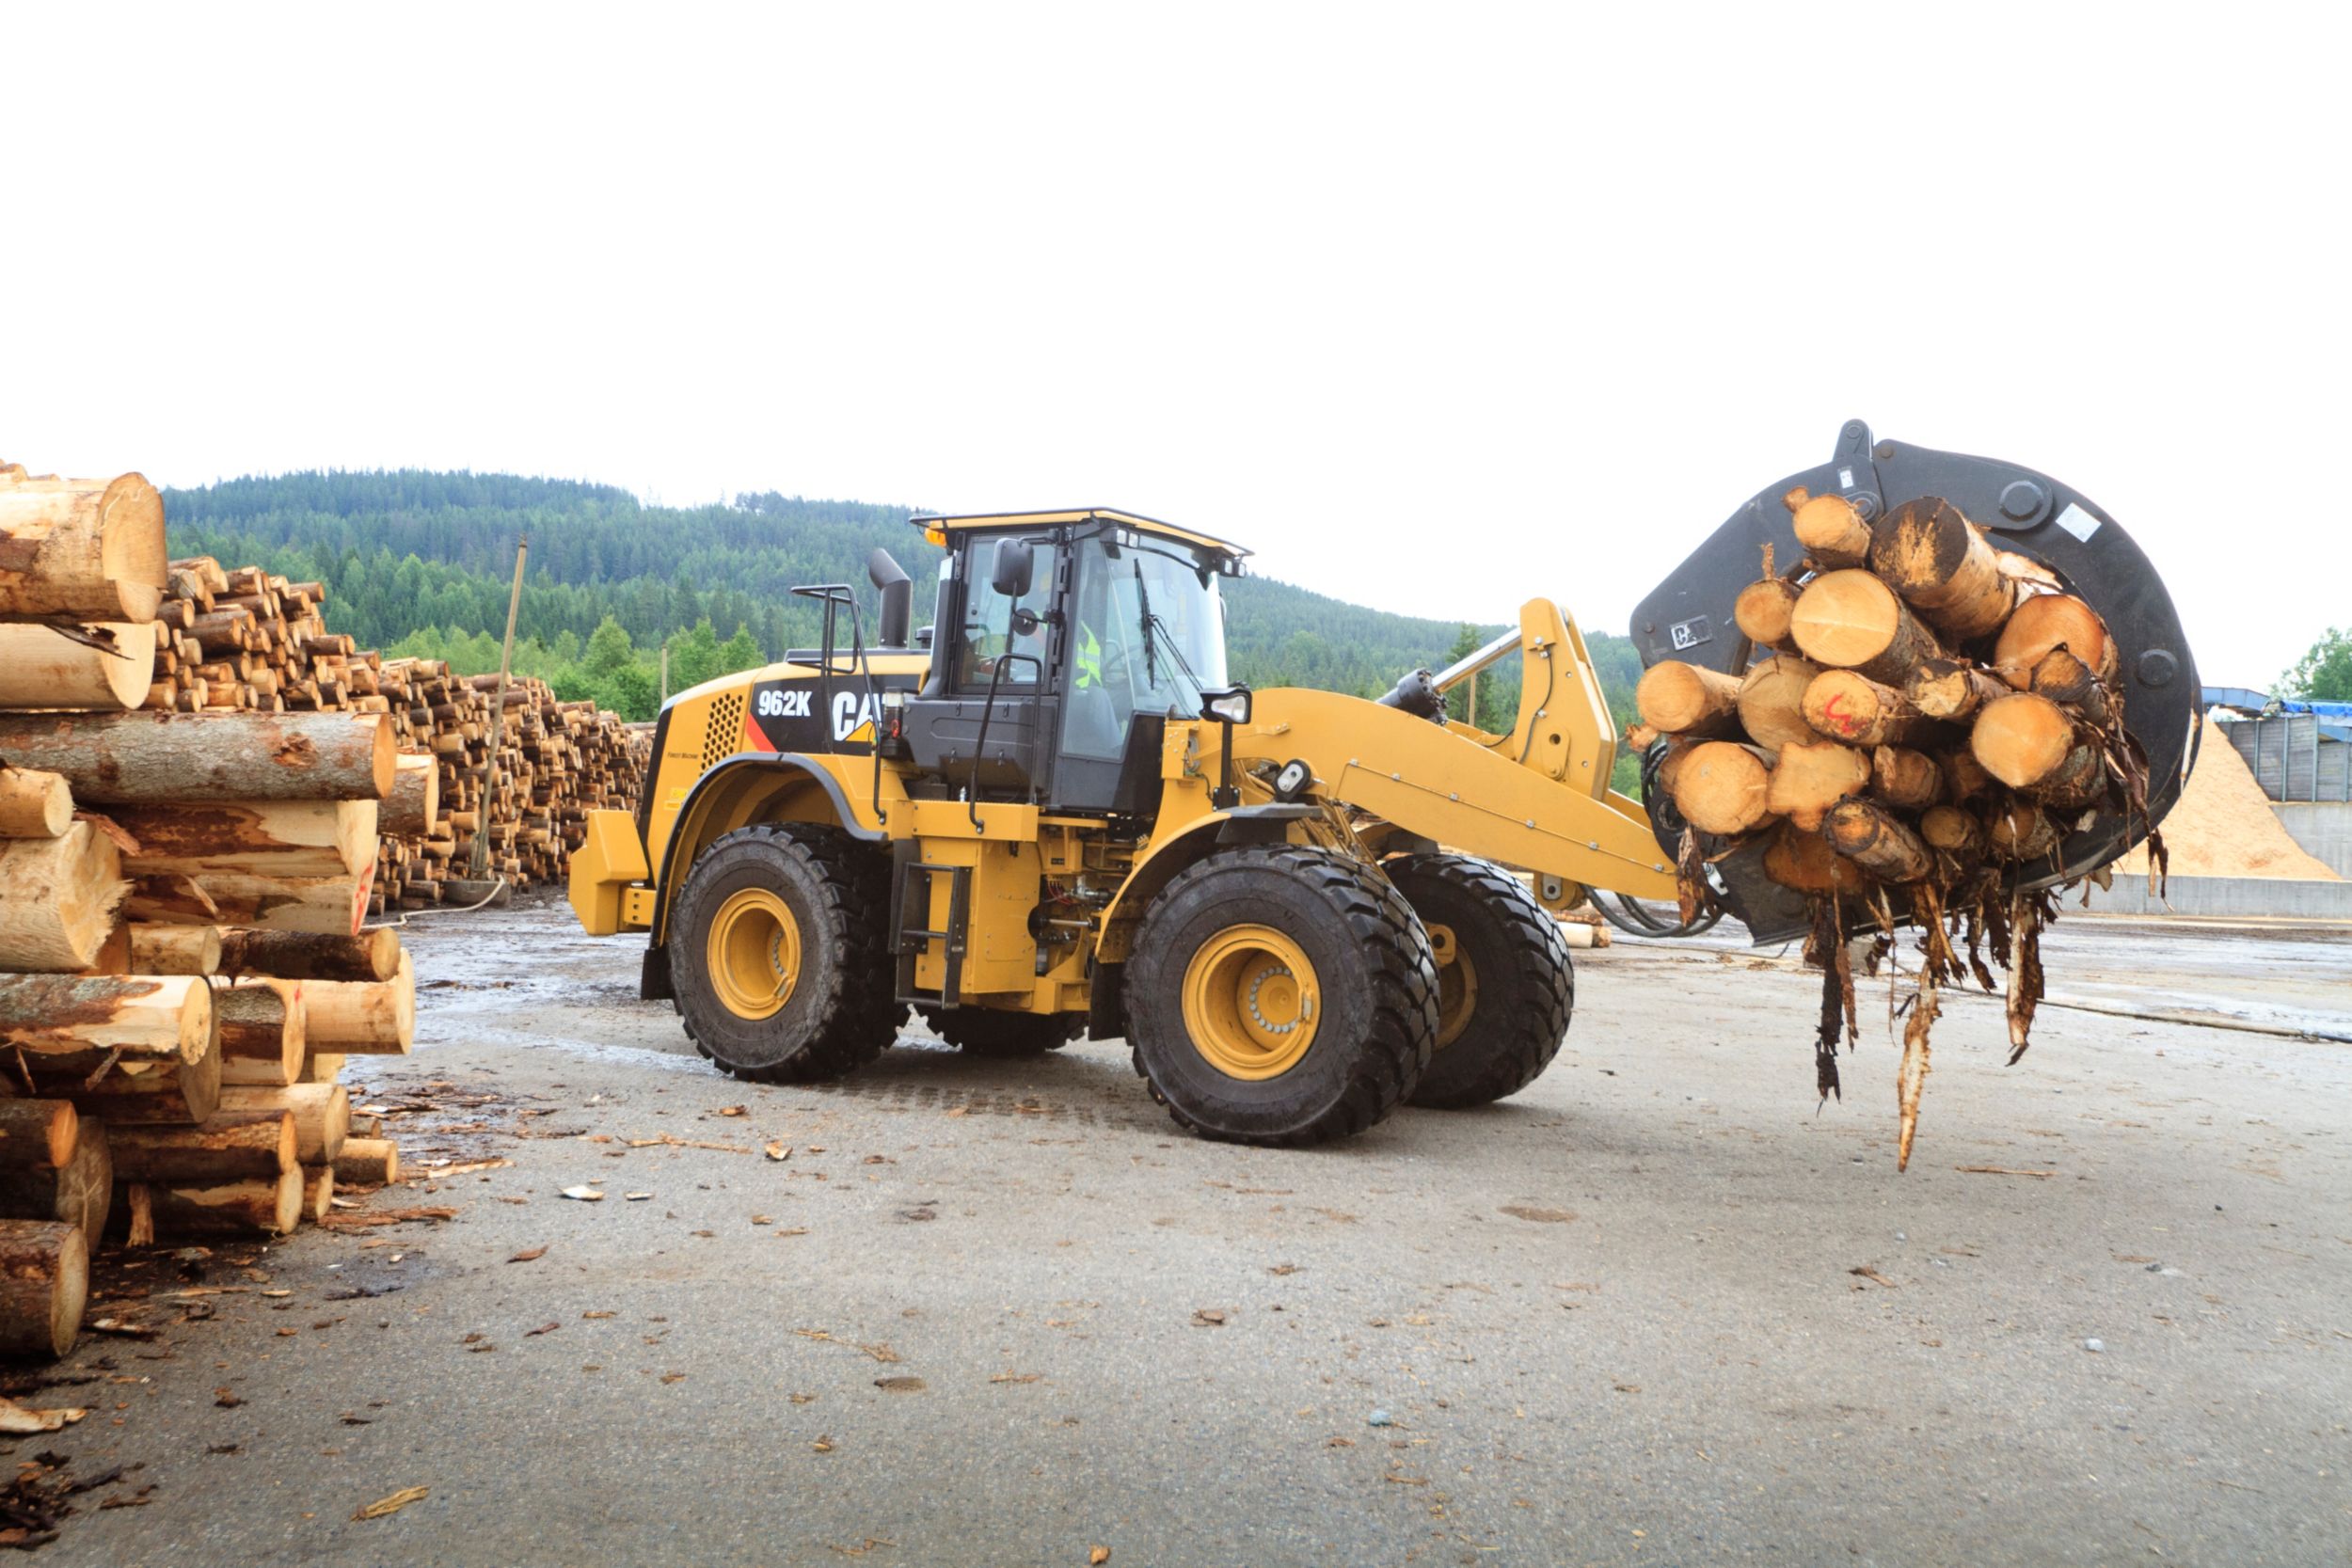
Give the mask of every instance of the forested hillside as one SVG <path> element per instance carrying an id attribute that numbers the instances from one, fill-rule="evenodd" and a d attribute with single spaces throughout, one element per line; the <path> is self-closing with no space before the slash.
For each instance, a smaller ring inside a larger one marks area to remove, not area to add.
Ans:
<path id="1" fill-rule="evenodd" d="M 649 507 L 613 486 L 507 475 L 404 471 L 297 473 L 165 492 L 174 555 L 207 554 L 326 584 L 330 625 L 367 645 L 447 657 L 467 671 L 495 669 L 517 536 L 532 544 L 518 626 L 517 667 L 551 680 L 566 696 L 592 696 L 633 718 L 650 717 L 658 698 L 658 649 L 671 646 L 671 689 L 768 660 L 817 638 L 817 614 L 788 592 L 796 584 L 850 580 L 870 604 L 862 564 L 872 546 L 883 545 L 916 577 L 918 622 L 938 553 L 905 523 L 913 508 L 809 499 L 769 492 L 693 508 Z M 1251 578 L 1226 584 L 1234 674 L 1257 686 L 1304 685 L 1373 696 L 1415 665 L 1434 665 L 1503 629 L 1410 617 L 1357 606 L 1273 579 Z M 1587 632 L 1613 700 L 1624 707 L 1640 668 L 1629 642 Z M 1481 705 L 1491 726 L 1506 724 L 1517 675 L 1482 682 Z"/>

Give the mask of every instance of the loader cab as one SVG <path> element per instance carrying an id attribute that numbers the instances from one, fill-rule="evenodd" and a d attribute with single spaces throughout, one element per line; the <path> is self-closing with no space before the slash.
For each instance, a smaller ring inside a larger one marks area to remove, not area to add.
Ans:
<path id="1" fill-rule="evenodd" d="M 1220 578 L 1238 575 L 1247 552 L 1220 541 L 1131 514 L 1096 509 L 1061 513 L 914 519 L 933 542 L 945 546 L 929 674 L 903 717 L 906 757 L 926 777 L 922 788 L 954 798 L 1029 800 L 1064 814 L 1144 816 L 1157 804 L 1161 741 L 1167 720 L 1199 718 L 1204 695 L 1229 689 Z"/>

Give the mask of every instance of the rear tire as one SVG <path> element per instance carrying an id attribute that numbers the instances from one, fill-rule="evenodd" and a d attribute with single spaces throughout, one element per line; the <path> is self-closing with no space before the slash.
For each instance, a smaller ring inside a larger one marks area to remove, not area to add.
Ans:
<path id="1" fill-rule="evenodd" d="M 1429 1060 L 1437 1034 L 1437 977 L 1426 936 L 1411 910 L 1384 878 L 1363 862 L 1321 849 L 1287 846 L 1246 847 L 1215 854 L 1179 875 L 1149 905 L 1125 968 L 1124 993 L 1135 1068 L 1178 1123 L 1204 1136 L 1244 1144 L 1299 1147 L 1359 1132 L 1379 1122 L 1406 1099 Z"/>
<path id="2" fill-rule="evenodd" d="M 1570 1024 L 1574 1000 L 1573 960 L 1557 923 L 1517 878 L 1489 863 L 1465 856 L 1434 854 L 1403 857 L 1382 867 L 1431 933 L 1439 961 L 1440 1029 L 1435 1053 L 1410 1099 L 1417 1107 L 1464 1108 L 1504 1099 L 1534 1081 L 1556 1056 Z"/>
<path id="3" fill-rule="evenodd" d="M 887 861 L 837 830 L 801 824 L 768 824 L 739 829 L 713 841 L 690 867 L 670 926 L 668 950 L 677 1011 L 699 1052 L 736 1077 L 771 1084 L 832 1080 L 871 1061 L 895 1042 L 898 1018 L 887 926 Z"/>
<path id="4" fill-rule="evenodd" d="M 1040 1056 L 1081 1037 L 1086 1029 L 1084 1014 L 1041 1015 L 961 1006 L 945 1009 L 927 1007 L 917 1009 L 936 1034 L 966 1053 L 979 1057 L 1006 1059 Z"/>

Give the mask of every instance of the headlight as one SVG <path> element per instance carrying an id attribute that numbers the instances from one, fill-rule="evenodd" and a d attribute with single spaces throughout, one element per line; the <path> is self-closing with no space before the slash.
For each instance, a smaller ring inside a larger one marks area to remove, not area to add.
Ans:
<path id="1" fill-rule="evenodd" d="M 1251 691 L 1246 688 L 1237 688 L 1231 690 L 1203 694 L 1203 717 L 1236 724 L 1249 723 L 1251 709 Z"/>

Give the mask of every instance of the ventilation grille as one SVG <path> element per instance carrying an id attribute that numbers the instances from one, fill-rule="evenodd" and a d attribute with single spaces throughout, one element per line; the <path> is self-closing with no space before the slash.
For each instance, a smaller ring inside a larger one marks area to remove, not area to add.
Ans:
<path id="1" fill-rule="evenodd" d="M 739 691 L 722 695 L 713 701 L 701 758 L 701 767 L 704 771 L 741 750 L 746 697 Z"/>

